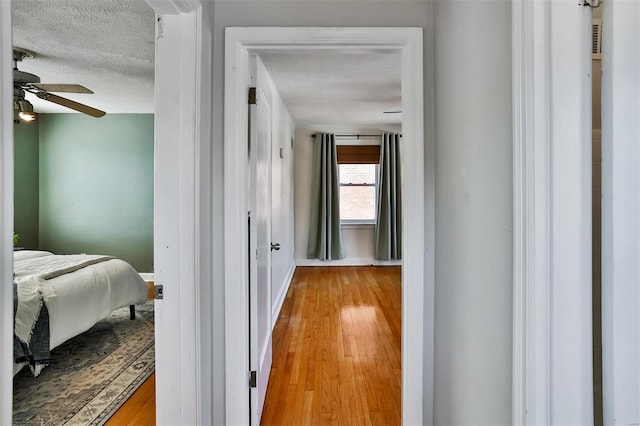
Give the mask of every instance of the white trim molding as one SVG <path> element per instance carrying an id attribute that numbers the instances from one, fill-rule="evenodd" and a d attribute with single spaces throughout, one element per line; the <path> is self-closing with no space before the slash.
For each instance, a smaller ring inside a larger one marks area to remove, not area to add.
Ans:
<path id="1" fill-rule="evenodd" d="M 407 204 L 403 209 L 404 216 L 402 296 L 403 303 L 402 336 L 402 386 L 402 418 L 405 425 L 430 424 L 432 419 L 423 419 L 423 412 L 432 413 L 433 401 L 424 399 L 424 377 L 433 377 L 432 371 L 424 371 L 432 366 L 432 361 L 426 363 L 422 354 L 432 352 L 434 342 L 425 342 L 425 327 L 433 327 L 432 321 L 425 325 L 423 310 L 434 311 L 433 300 L 424 301 L 425 287 L 432 288 L 433 282 L 425 275 L 424 264 L 433 264 L 433 248 L 427 251 L 425 245 L 425 227 L 434 223 L 425 223 L 423 73 L 423 36 L 421 28 L 274 28 L 226 28 L 225 75 L 224 156 L 225 292 L 225 310 L 226 424 L 249 424 L 249 406 L 246 376 L 249 356 L 248 339 L 248 319 L 247 234 L 246 219 L 248 207 L 246 167 L 247 161 L 247 144 L 238 142 L 247 140 L 246 96 L 249 83 L 248 55 L 277 51 L 306 52 L 316 49 L 348 50 L 353 49 L 381 49 L 402 52 L 402 68 L 403 132 L 405 142 L 403 156 L 404 182 L 412 182 L 402 188 Z M 427 335 L 433 336 L 433 329 Z"/>
<path id="2" fill-rule="evenodd" d="M 183 345 L 183 339 L 193 338 L 195 327 L 193 315 L 188 315 L 195 305 L 194 264 L 194 244 L 185 244 L 184 238 L 193 239 L 194 215 L 195 210 L 193 188 L 195 181 L 193 162 L 194 146 L 193 127 L 183 125 L 182 107 L 186 108 L 183 113 L 195 115 L 190 89 L 183 93 L 185 79 L 181 78 L 182 73 L 191 74 L 186 67 L 193 66 L 194 46 L 181 53 L 184 38 L 196 37 L 194 33 L 182 34 L 182 15 L 164 15 L 157 18 L 156 61 L 167 66 L 158 66 L 155 79 L 154 164 L 154 268 L 156 284 L 164 286 L 164 299 L 157 301 L 155 308 L 156 340 L 157 394 L 156 414 L 159 424 L 176 424 L 195 423 L 195 389 L 193 341 L 185 342 L 190 348 L 186 351 L 175 348 Z"/>
<path id="3" fill-rule="evenodd" d="M 281 286 L 281 289 L 272 305 L 272 320 L 271 324 L 273 329 L 274 328 L 281 310 L 288 291 L 291 284 L 296 267 L 295 262 L 292 262 L 289 270 L 284 280 L 284 284 Z"/>
<path id="4" fill-rule="evenodd" d="M 13 160 L 13 92 L 11 26 L 11 1 L 0 1 L 0 157 L 0 282 L 4 285 L 0 285 L 0 360 L 2 360 L 0 367 L 0 424 L 12 424 L 12 389 L 13 351 L 13 289 L 11 284 L 13 272 L 13 194 Z"/>
<path id="5" fill-rule="evenodd" d="M 212 396 L 213 392 L 211 344 L 212 340 L 211 285 L 212 280 L 211 199 L 211 84 L 212 76 L 211 63 L 212 39 L 209 19 L 200 0 L 149 0 L 157 15 L 156 44 L 154 175 L 154 272 L 156 284 L 164 285 L 164 299 L 156 302 L 156 416 L 158 424 L 213 424 Z"/>
<path id="6" fill-rule="evenodd" d="M 146 1 L 158 15 L 174 15 L 187 14 L 195 11 L 201 7 L 201 0 L 146 0 Z"/>
<path id="7" fill-rule="evenodd" d="M 590 10 L 569 2 L 546 0 L 515 0 L 512 4 L 514 209 L 513 368 L 513 425 L 561 424 L 588 424 L 593 422 L 591 323 L 591 100 L 590 61 L 588 41 Z"/>
<path id="8" fill-rule="evenodd" d="M 516 0 L 512 3 L 513 25 L 513 129 L 514 229 L 513 348 L 513 425 L 550 424 L 550 320 L 551 251 L 550 236 L 550 138 L 550 82 L 549 57 L 550 53 L 548 25 L 549 1 Z"/>
<path id="9" fill-rule="evenodd" d="M 296 259 L 296 266 L 314 266 L 318 267 L 325 266 L 402 266 L 402 260 L 377 260 L 373 258 L 343 258 L 345 259 L 323 261 L 316 259 Z"/>

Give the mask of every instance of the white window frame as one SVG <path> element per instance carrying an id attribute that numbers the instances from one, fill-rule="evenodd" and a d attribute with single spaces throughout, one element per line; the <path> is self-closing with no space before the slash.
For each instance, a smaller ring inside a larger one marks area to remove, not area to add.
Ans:
<path id="1" fill-rule="evenodd" d="M 369 228 L 374 227 L 377 219 L 377 203 L 379 179 L 379 164 L 375 164 L 375 182 L 372 184 L 367 183 L 359 184 L 360 183 L 352 184 L 354 183 L 345 184 L 341 183 L 340 174 L 340 166 L 343 164 L 338 164 L 338 178 L 339 190 L 342 186 L 349 187 L 363 186 L 365 187 L 374 186 L 374 215 L 373 219 L 344 219 L 340 219 L 341 228 L 347 229 L 352 228 Z M 340 192 L 340 202 L 342 206 L 342 198 Z M 368 164 L 354 164 L 357 165 L 370 165 Z M 342 163 L 346 165 L 350 163 Z"/>

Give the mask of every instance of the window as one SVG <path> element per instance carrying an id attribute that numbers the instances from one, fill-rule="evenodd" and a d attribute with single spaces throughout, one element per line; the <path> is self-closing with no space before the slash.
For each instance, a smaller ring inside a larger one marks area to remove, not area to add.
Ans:
<path id="1" fill-rule="evenodd" d="M 376 219 L 377 205 L 376 199 L 377 193 L 378 166 L 380 154 L 380 145 L 345 145 L 337 145 L 337 156 L 339 179 L 340 201 L 340 216 L 342 224 L 374 224 Z"/>
<path id="2" fill-rule="evenodd" d="M 340 218 L 343 223 L 375 223 L 377 206 L 376 205 L 377 164 L 339 164 Z"/>

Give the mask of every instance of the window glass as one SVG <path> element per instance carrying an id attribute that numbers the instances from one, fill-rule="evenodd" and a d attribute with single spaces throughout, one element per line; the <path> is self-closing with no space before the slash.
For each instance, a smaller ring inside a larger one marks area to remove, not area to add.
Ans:
<path id="1" fill-rule="evenodd" d="M 376 164 L 339 164 L 340 184 L 371 184 L 375 185 L 376 181 Z"/>
<path id="2" fill-rule="evenodd" d="M 373 164 L 339 164 L 339 170 L 340 192 L 340 212 L 341 220 L 346 221 L 357 221 L 374 222 L 376 214 L 376 185 L 377 165 Z"/>

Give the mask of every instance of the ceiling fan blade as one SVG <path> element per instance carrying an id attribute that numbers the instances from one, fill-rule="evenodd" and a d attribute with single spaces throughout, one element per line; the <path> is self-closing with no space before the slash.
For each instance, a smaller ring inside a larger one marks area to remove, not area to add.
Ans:
<path id="1" fill-rule="evenodd" d="M 50 93 L 44 92 L 39 92 L 35 94 L 40 98 L 63 106 L 94 117 L 98 118 L 104 116 L 106 112 L 88 106 L 69 99 L 58 96 Z"/>
<path id="2" fill-rule="evenodd" d="M 32 85 L 42 90 L 52 92 L 82 93 L 87 94 L 93 94 L 94 92 L 87 88 L 83 86 L 76 84 L 50 84 L 36 83 L 32 83 Z"/>

